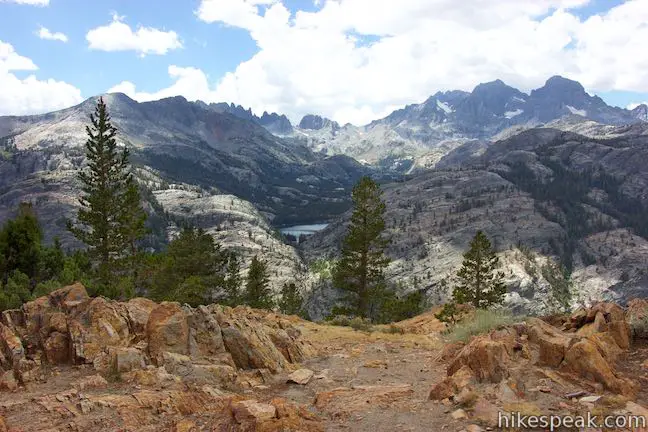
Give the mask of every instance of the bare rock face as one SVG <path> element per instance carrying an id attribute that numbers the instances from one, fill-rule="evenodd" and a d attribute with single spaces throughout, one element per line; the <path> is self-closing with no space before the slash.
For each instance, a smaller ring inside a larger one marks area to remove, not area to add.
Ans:
<path id="1" fill-rule="evenodd" d="M 89 298 L 82 284 L 75 284 L 23 305 L 21 309 L 3 312 L 0 324 L 0 387 L 11 390 L 35 379 L 45 379 L 46 369 L 41 365 L 90 364 L 103 376 L 123 376 L 136 382 L 174 382 L 174 377 L 190 383 L 216 385 L 228 388 L 246 381 L 245 375 L 240 379 L 241 369 L 259 373 L 263 377 L 269 372 L 294 371 L 293 364 L 303 360 L 313 353 L 312 346 L 301 339 L 301 333 L 289 321 L 279 315 L 243 307 L 233 308 L 212 305 L 193 308 L 170 302 L 157 303 L 141 298 L 122 303 L 102 298 Z"/>
<path id="2" fill-rule="evenodd" d="M 563 384 L 568 381 L 587 388 L 605 390 L 633 399 L 637 395 L 638 384 L 616 370 L 616 361 L 630 347 L 630 332 L 623 309 L 613 303 L 599 303 L 588 309 L 578 310 L 559 328 L 537 318 L 530 318 L 525 322 L 475 337 L 461 349 L 454 348 L 446 351 L 444 361 L 448 361 L 447 377 L 432 387 L 429 396 L 430 400 L 460 400 L 462 391 L 466 392 L 478 385 L 484 386 L 490 383 L 504 385 L 508 392 L 496 391 L 497 397 L 503 400 L 509 392 L 513 400 L 518 393 L 524 393 L 524 388 L 532 386 L 525 384 L 534 380 L 533 376 L 543 376 Z M 535 385 L 536 391 L 550 391 L 547 387 Z"/>
<path id="3" fill-rule="evenodd" d="M 635 383 L 628 379 L 620 378 L 615 372 L 612 365 L 603 357 L 593 342 L 587 339 L 583 339 L 575 343 L 567 352 L 563 363 L 561 369 L 577 374 L 583 378 L 603 384 L 605 388 L 616 393 L 631 397 L 636 395 L 638 389 Z"/>
<path id="4" fill-rule="evenodd" d="M 189 324 L 185 312 L 179 303 L 171 302 L 163 302 L 156 308 L 151 311 L 147 324 L 148 351 L 151 358 L 156 360 L 164 352 L 176 353 L 185 355 L 189 353 Z"/>
<path id="5" fill-rule="evenodd" d="M 632 331 L 632 336 L 635 338 L 648 338 L 648 300 L 644 299 L 633 299 L 628 304 L 628 308 L 626 314 L 626 321 L 630 324 Z"/>

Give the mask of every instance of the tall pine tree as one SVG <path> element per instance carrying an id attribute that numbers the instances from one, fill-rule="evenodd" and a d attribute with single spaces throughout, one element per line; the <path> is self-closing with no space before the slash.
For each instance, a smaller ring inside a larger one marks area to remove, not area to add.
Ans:
<path id="1" fill-rule="evenodd" d="M 244 299 L 246 304 L 251 307 L 261 309 L 273 309 L 275 305 L 273 300 L 271 291 L 268 285 L 269 281 L 268 277 L 267 264 L 259 259 L 256 255 L 252 261 L 248 273 Z"/>
<path id="2" fill-rule="evenodd" d="M 91 126 L 86 127 L 88 138 L 86 145 L 87 168 L 78 175 L 81 185 L 82 194 L 79 200 L 81 207 L 78 212 L 76 224 L 68 223 L 70 231 L 81 241 L 88 246 L 88 251 L 96 268 L 99 284 L 106 294 L 115 282 L 115 276 L 120 274 L 119 261 L 132 255 L 134 241 L 142 236 L 144 220 L 140 206 L 139 194 L 135 188 L 128 161 L 129 153 L 127 147 L 119 152 L 116 140 L 117 129 L 111 124 L 111 119 L 104 101 L 100 98 L 95 108 L 95 113 L 90 115 Z"/>
<path id="3" fill-rule="evenodd" d="M 225 296 L 224 303 L 230 306 L 237 306 L 241 301 L 241 296 L 240 289 L 242 281 L 240 274 L 240 263 L 238 257 L 233 251 L 229 253 L 228 260 L 224 282 L 224 292 Z"/>
<path id="4" fill-rule="evenodd" d="M 334 286 L 346 293 L 345 299 L 346 307 L 341 311 L 355 315 L 374 319 L 378 316 L 385 290 L 384 270 L 390 261 L 385 255 L 385 249 L 390 242 L 382 236 L 385 229 L 384 214 L 387 208 L 382 200 L 380 187 L 371 178 L 364 176 L 354 188 L 352 194 L 354 208 L 347 234 L 343 241 L 342 256 L 335 269 L 333 275 Z"/>
<path id="5" fill-rule="evenodd" d="M 470 249 L 465 253 L 462 268 L 457 272 L 458 285 L 453 292 L 453 298 L 458 303 L 469 303 L 478 308 L 485 309 L 490 306 L 502 303 L 506 292 L 506 288 L 503 282 L 504 273 L 497 271 L 499 261 L 487 237 L 482 231 L 478 231 L 470 244 Z"/>

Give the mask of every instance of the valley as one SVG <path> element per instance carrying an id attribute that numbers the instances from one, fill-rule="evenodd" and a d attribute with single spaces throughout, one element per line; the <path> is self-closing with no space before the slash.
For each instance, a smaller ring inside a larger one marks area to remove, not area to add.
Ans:
<path id="1" fill-rule="evenodd" d="M 390 239 L 388 281 L 402 293 L 422 291 L 433 305 L 448 299 L 451 279 L 469 240 L 478 229 L 486 231 L 501 256 L 509 292 L 506 303 L 517 312 L 545 313 L 551 306 L 544 301 L 553 288 L 544 269 L 555 263 L 567 268 L 574 291 L 574 305 L 604 299 L 621 302 L 648 293 L 648 243 L 644 222 L 648 213 L 648 173 L 642 161 L 648 159 L 648 124 L 635 112 L 612 107 L 585 92 L 579 83 L 555 76 L 541 88 L 525 94 L 499 81 L 478 85 L 473 92 L 439 92 L 420 105 L 410 105 L 366 126 L 341 125 L 317 115 L 306 116 L 296 127 L 284 116 L 268 114 L 260 118 L 238 105 L 192 103 L 179 96 L 141 104 L 120 93 L 105 96 L 122 145 L 129 147 L 151 227 L 144 244 L 158 251 L 187 223 L 205 230 L 225 249 L 241 254 L 245 268 L 254 255 L 266 259 L 274 292 L 289 281 L 297 281 L 314 318 L 322 318 L 339 298 L 326 275 L 312 268 L 328 268 L 336 260 L 349 215 L 351 188 L 362 175 L 370 175 L 383 186 L 387 208 L 387 228 Z M 21 201 L 31 201 L 43 225 L 47 242 L 58 236 L 66 248 L 80 247 L 66 230 L 65 222 L 77 209 L 75 173 L 83 166 L 84 124 L 95 101 L 90 99 L 80 105 L 51 114 L 25 117 L 0 117 L 0 221 L 10 218 Z"/>

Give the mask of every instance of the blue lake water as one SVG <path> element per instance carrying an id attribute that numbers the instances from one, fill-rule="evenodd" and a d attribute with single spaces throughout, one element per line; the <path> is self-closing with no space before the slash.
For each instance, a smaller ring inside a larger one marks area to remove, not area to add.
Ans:
<path id="1" fill-rule="evenodd" d="M 298 237 L 303 234 L 308 236 L 313 234 L 327 227 L 329 223 L 324 223 L 322 224 L 296 225 L 288 227 L 280 228 L 280 232 L 283 234 L 290 234 Z"/>

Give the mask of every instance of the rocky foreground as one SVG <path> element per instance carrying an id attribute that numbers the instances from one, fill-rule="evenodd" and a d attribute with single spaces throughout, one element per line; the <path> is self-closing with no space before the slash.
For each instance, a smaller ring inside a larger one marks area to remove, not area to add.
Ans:
<path id="1" fill-rule="evenodd" d="M 2 312 L 0 327 L 0 431 L 310 431 L 343 430 L 363 431 L 498 430 L 498 412 L 555 415 L 585 412 L 648 415 L 648 348 L 631 333 L 628 321 L 648 314 L 648 301 L 634 300 L 626 311 L 612 303 L 601 303 L 566 317 L 534 318 L 472 338 L 468 343 L 446 343 L 440 333 L 443 327 L 430 312 L 395 325 L 368 332 L 310 322 L 262 311 L 213 305 L 192 308 L 175 303 L 156 303 L 140 297 L 123 303 L 88 296 L 83 286 L 76 284 L 24 305 L 21 309 Z"/>

